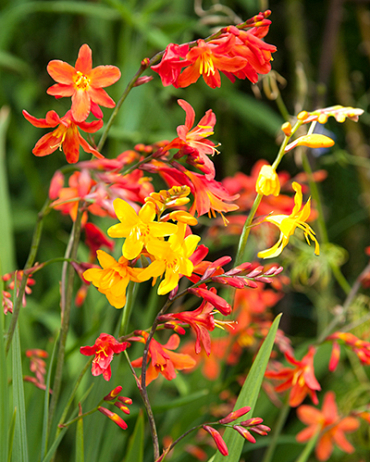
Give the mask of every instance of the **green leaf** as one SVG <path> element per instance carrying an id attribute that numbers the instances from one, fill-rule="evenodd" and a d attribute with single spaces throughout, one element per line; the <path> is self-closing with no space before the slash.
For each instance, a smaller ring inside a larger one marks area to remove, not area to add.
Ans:
<path id="1" fill-rule="evenodd" d="M 50 461 L 59 445 L 66 432 L 69 427 L 64 427 L 58 436 L 54 441 L 48 452 L 46 456 L 42 461 L 43 462 L 50 462 Z"/>
<path id="2" fill-rule="evenodd" d="M 13 413 L 13 416 L 10 424 L 9 431 L 9 436 L 8 440 L 9 442 L 8 446 L 9 450 L 8 455 L 8 462 L 11 462 L 12 452 L 13 445 L 14 439 L 15 430 L 16 414 L 16 408 Z"/>
<path id="3" fill-rule="evenodd" d="M 12 347 L 13 377 L 13 396 L 14 406 L 17 410 L 15 429 L 15 443 L 13 449 L 13 460 L 17 462 L 28 462 L 28 445 L 27 441 L 26 418 L 23 383 L 22 364 L 19 330 L 19 326 L 18 323 L 15 329 Z"/>
<path id="4" fill-rule="evenodd" d="M 48 430 L 49 408 L 49 397 L 51 378 L 52 368 L 57 348 L 59 336 L 59 330 L 55 340 L 52 355 L 50 361 L 49 366 L 46 383 L 45 395 L 44 404 L 43 427 L 42 435 L 41 452 L 41 460 L 43 459 L 46 453 L 48 444 Z"/>
<path id="5" fill-rule="evenodd" d="M 0 218 L 1 216 L 0 225 L 0 258 L 3 272 L 6 273 L 13 271 L 15 267 L 14 248 L 14 243 L 12 235 L 12 230 L 11 211 L 8 187 L 5 158 L 6 152 L 5 153 L 6 134 L 9 123 L 9 108 L 3 107 L 0 111 Z"/>
<path id="6" fill-rule="evenodd" d="M 255 359 L 235 405 L 234 410 L 239 409 L 244 406 L 251 406 L 250 416 L 252 417 L 257 400 L 264 375 L 274 342 L 281 315 L 280 313 L 275 319 L 266 338 L 261 347 Z M 229 456 L 223 456 L 218 451 L 214 457 L 213 462 L 239 462 L 244 443 L 244 440 L 238 432 L 231 428 L 226 428 L 223 438 L 228 448 Z"/>
<path id="7" fill-rule="evenodd" d="M 144 420 L 142 411 L 140 411 L 135 427 L 134 431 L 129 441 L 128 447 L 127 454 L 123 462 L 143 462 L 144 446 Z"/>
<path id="8" fill-rule="evenodd" d="M 7 372 L 7 367 L 5 351 L 4 330 L 4 316 L 3 311 L 1 308 L 0 317 L 0 371 L 2 371 L 0 375 L 0 388 L 1 392 L 0 401 L 0 435 L 7 435 L 9 425 L 8 424 L 8 412 L 9 406 Z M 3 438 L 0 447 L 0 460 L 6 461 L 8 457 L 8 442 L 7 438 Z M 0 307 L 2 307 L 3 289 L 3 281 L 1 277 L 1 266 L 0 269 Z"/>
<path id="9" fill-rule="evenodd" d="M 84 462 L 85 458 L 84 457 L 84 444 L 83 423 L 83 418 L 81 418 L 77 421 L 76 436 L 76 462 Z"/>

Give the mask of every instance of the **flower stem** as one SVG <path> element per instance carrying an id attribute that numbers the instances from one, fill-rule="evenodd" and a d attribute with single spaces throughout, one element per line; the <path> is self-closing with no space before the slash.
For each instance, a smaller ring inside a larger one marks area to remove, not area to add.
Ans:
<path id="1" fill-rule="evenodd" d="M 28 276 L 26 272 L 29 268 L 31 268 L 35 260 L 39 245 L 41 237 L 44 217 L 48 214 L 50 210 L 49 206 L 50 202 L 49 197 L 45 202 L 42 208 L 37 217 L 37 220 L 33 235 L 32 240 L 30 251 L 24 268 L 22 277 L 17 297 L 15 302 L 12 316 L 7 335 L 7 340 L 5 349 L 6 353 L 8 353 L 12 340 L 19 315 L 23 297 L 25 292 Z"/>
<path id="2" fill-rule="evenodd" d="M 274 431 L 272 435 L 271 442 L 263 458 L 262 462 L 271 462 L 273 455 L 277 445 L 278 439 L 280 435 L 285 423 L 289 413 L 290 409 L 288 402 L 286 402 L 282 407 L 275 426 L 274 427 Z"/>
<path id="3" fill-rule="evenodd" d="M 49 432 L 53 418 L 61 387 L 62 376 L 66 343 L 69 326 L 70 313 L 72 304 L 73 289 L 74 267 L 66 262 L 63 265 L 61 287 L 61 320 L 60 337 L 57 361 L 53 387 L 53 393 L 50 405 L 49 418 Z M 83 212 L 83 209 L 80 202 L 79 206 L 77 216 L 72 228 L 70 239 L 66 251 L 65 258 L 75 260 L 76 258 L 80 235 L 81 229 L 81 220 Z"/>
<path id="4" fill-rule="evenodd" d="M 297 462 L 306 462 L 308 459 L 315 445 L 321 430 L 321 427 L 318 427 L 317 431 L 315 433 L 312 437 L 308 442 L 301 454 L 296 461 Z"/>
<path id="5" fill-rule="evenodd" d="M 123 311 L 120 329 L 119 334 L 120 337 L 126 334 L 131 314 L 132 310 L 135 300 L 138 286 L 137 283 L 131 282 L 128 287 L 126 299 L 126 303 L 123 309 Z"/>

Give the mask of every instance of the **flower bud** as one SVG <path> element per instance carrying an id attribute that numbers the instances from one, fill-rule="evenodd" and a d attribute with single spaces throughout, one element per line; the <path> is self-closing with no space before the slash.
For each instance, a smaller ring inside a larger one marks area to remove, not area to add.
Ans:
<path id="1" fill-rule="evenodd" d="M 220 420 L 219 421 L 220 424 L 227 424 L 231 422 L 248 413 L 251 409 L 251 407 L 247 406 L 246 406 L 234 411 L 233 411 L 224 418 Z"/>
<path id="2" fill-rule="evenodd" d="M 203 429 L 207 431 L 213 438 L 216 444 L 217 448 L 223 456 L 227 456 L 228 454 L 228 449 L 222 437 L 218 431 L 212 427 L 205 425 L 203 425 Z"/>
<path id="3" fill-rule="evenodd" d="M 252 443 L 256 443 L 256 441 L 255 439 L 250 433 L 247 429 L 237 425 L 234 425 L 233 428 L 237 431 L 248 441 Z"/>
<path id="4" fill-rule="evenodd" d="M 113 389 L 110 393 L 103 398 L 105 402 L 106 401 L 111 401 L 115 399 L 119 395 L 122 390 L 122 386 L 117 386 L 117 387 Z"/>
<path id="5" fill-rule="evenodd" d="M 269 165 L 263 165 L 258 176 L 256 184 L 256 193 L 267 196 L 273 194 L 274 196 L 278 196 L 280 192 L 280 184 L 278 176 L 275 170 Z"/>
<path id="6" fill-rule="evenodd" d="M 113 421 L 117 425 L 124 430 L 128 428 L 127 424 L 125 423 L 123 419 L 116 414 L 112 412 L 106 408 L 102 407 L 99 407 L 98 409 L 102 414 L 106 416 Z"/>
<path id="7" fill-rule="evenodd" d="M 284 133 L 286 136 L 290 136 L 291 135 L 292 127 L 290 123 L 291 122 L 285 122 L 281 127 L 281 129 Z"/>

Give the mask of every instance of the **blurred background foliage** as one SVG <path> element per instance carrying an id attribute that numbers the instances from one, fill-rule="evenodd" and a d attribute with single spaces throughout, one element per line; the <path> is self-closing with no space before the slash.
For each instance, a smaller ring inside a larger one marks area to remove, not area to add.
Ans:
<path id="1" fill-rule="evenodd" d="M 65 164 L 65 157 L 58 152 L 44 158 L 33 157 L 31 150 L 43 132 L 30 125 L 22 116 L 22 108 L 41 119 L 52 108 L 62 115 L 68 109 L 69 101 L 57 100 L 46 94 L 46 89 L 53 83 L 46 71 L 47 62 L 55 58 L 74 64 L 80 46 L 85 42 L 93 49 L 93 65 L 112 64 L 120 68 L 123 77 L 107 92 L 117 101 L 143 58 L 152 56 L 171 42 L 181 43 L 207 36 L 224 25 L 240 22 L 268 8 L 272 10 L 270 31 L 265 40 L 277 46 L 271 73 L 253 87 L 248 80 L 232 84 L 223 76 L 221 89 L 212 90 L 202 81 L 185 89 L 164 88 L 156 74 L 150 83 L 133 90 L 117 118 L 103 152 L 106 157 L 114 157 L 138 143 L 149 143 L 176 137 L 176 127 L 184 122 L 184 113 L 175 100 L 183 97 L 195 108 L 197 120 L 211 107 L 218 117 L 213 139 L 222 143 L 221 153 L 215 160 L 218 181 L 241 170 L 247 174 L 258 159 L 274 160 L 281 140 L 279 129 L 286 115 L 338 104 L 359 107 L 365 111 L 358 124 L 348 121 L 340 126 L 332 118 L 325 126 L 337 143 L 329 152 L 309 153 L 313 169 L 327 169 L 328 177 L 321 185 L 330 242 L 348 250 L 348 259 L 342 271 L 351 283 L 366 265 L 365 246 L 370 245 L 369 226 L 370 204 L 369 158 L 370 46 L 370 9 L 368 1 L 322 0 L 226 0 L 218 2 L 207 0 L 142 0 L 50 1 L 2 0 L 0 19 L 0 224 L 2 272 L 24 267 L 37 215 L 45 200 L 53 172 Z M 22 349 L 39 347 L 52 348 L 48 339 L 59 327 L 59 284 L 60 268 L 42 272 L 21 318 Z M 176 380 L 176 389 L 166 382 L 160 392 L 153 383 L 151 393 L 159 392 L 159 413 L 172 400 L 188 399 L 194 406 L 173 408 L 162 422 L 159 414 L 160 435 L 175 434 L 181 416 L 181 428 L 194 424 L 194 408 L 202 422 L 202 409 L 213 400 L 207 390 L 208 384 L 198 369 L 194 374 Z M 79 346 L 86 344 L 99 326 L 101 332 L 114 332 L 119 313 L 106 317 L 106 300 L 89 293 L 88 302 L 79 310 L 73 310 L 69 340 L 68 375 L 73 378 L 84 362 L 78 352 Z M 111 424 L 108 432 L 102 432 L 102 417 L 95 416 L 85 422 L 85 433 L 93 435 L 86 450 L 86 461 L 95 462 L 105 453 L 105 460 L 122 460 L 120 452 L 127 435 Z M 63 255 L 71 225 L 69 217 L 54 211 L 46 217 L 38 262 Z M 313 323 L 309 300 L 299 295 L 287 299 L 292 316 L 283 322 L 293 330 L 307 327 L 307 317 Z M 26 398 L 34 423 L 29 426 L 30 460 L 37 460 L 39 448 L 32 444 L 41 424 L 41 409 L 37 408 L 37 401 L 30 401 L 30 386 Z M 293 176 L 302 170 L 299 156 L 288 154 L 280 166 Z M 141 312 L 134 313 L 133 325 L 148 326 L 157 307 L 149 300 L 149 311 L 143 316 Z M 112 387 L 100 380 L 88 398 L 93 403 Z M 128 370 L 125 365 L 118 374 L 127 396 L 134 390 L 133 380 L 127 381 Z M 112 222 L 103 219 L 98 224 L 105 230 Z M 79 257 L 86 260 L 88 251 L 81 247 Z M 112 365 L 116 368 L 125 360 L 120 356 Z M 186 454 L 175 460 L 184 460 L 190 456 Z M 135 420 L 131 417 L 128 423 L 133 427 Z M 106 121 L 111 111 L 105 110 Z"/>

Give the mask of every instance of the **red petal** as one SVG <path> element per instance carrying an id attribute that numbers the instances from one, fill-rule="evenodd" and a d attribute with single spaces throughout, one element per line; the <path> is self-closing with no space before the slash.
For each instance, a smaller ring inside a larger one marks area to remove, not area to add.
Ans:
<path id="1" fill-rule="evenodd" d="M 84 355 L 89 356 L 94 355 L 96 350 L 96 346 L 94 345 L 92 346 L 86 346 L 80 347 L 80 353 Z"/>
<path id="2" fill-rule="evenodd" d="M 101 88 L 95 88 L 91 86 L 89 89 L 89 95 L 92 101 L 96 103 L 105 107 L 111 108 L 115 107 L 115 103 L 113 99 Z"/>
<path id="3" fill-rule="evenodd" d="M 39 157 L 42 157 L 48 155 L 52 153 L 58 148 L 62 138 L 61 136 L 57 137 L 54 136 L 54 132 L 45 135 L 41 138 L 39 140 L 36 144 L 32 151 L 33 154 Z"/>
<path id="4" fill-rule="evenodd" d="M 186 113 L 186 117 L 185 124 L 186 128 L 189 130 L 193 127 L 195 118 L 195 112 L 192 106 L 187 102 L 185 100 L 179 99 L 177 102 Z"/>
<path id="5" fill-rule="evenodd" d="M 55 84 L 47 89 L 47 94 L 57 97 L 68 97 L 72 96 L 75 90 L 73 85 L 72 84 L 68 85 L 60 84 Z"/>
<path id="6" fill-rule="evenodd" d="M 47 71 L 49 74 L 56 82 L 64 84 L 73 84 L 73 77 L 75 73 L 75 68 L 67 63 L 60 60 L 54 60 L 50 61 L 47 67 Z"/>
<path id="7" fill-rule="evenodd" d="M 47 128 L 54 127 L 60 123 L 60 119 L 56 112 L 54 111 L 49 111 L 47 114 L 45 119 L 39 119 L 31 115 L 25 110 L 22 111 L 22 112 L 25 118 L 34 126 L 40 128 Z M 53 123 L 49 123 L 52 121 L 53 119 Z"/>
<path id="8" fill-rule="evenodd" d="M 79 141 L 79 142 L 81 146 L 84 151 L 92 154 L 96 157 L 100 159 L 104 159 L 104 156 L 98 152 L 98 151 L 88 144 L 86 140 L 79 134 L 78 133 Z"/>
<path id="9" fill-rule="evenodd" d="M 80 146 L 78 133 L 77 129 L 68 129 L 66 133 L 65 139 L 63 143 L 63 150 L 66 156 L 67 163 L 76 163 L 79 158 L 79 146 Z"/>

